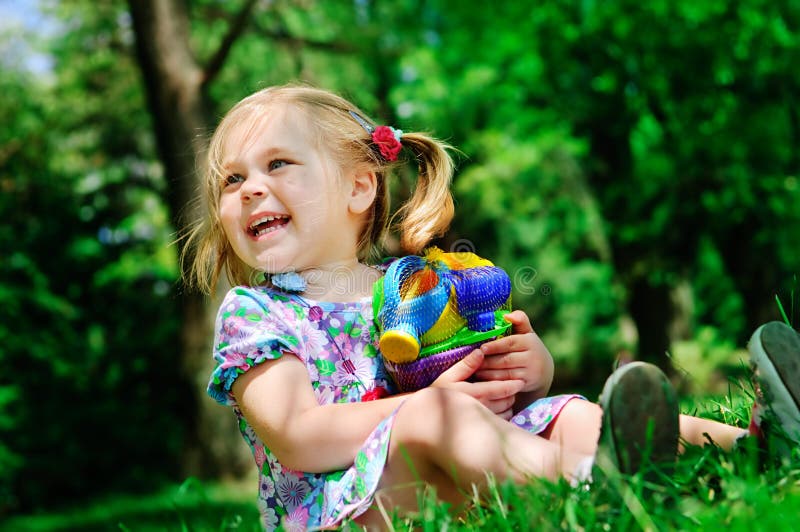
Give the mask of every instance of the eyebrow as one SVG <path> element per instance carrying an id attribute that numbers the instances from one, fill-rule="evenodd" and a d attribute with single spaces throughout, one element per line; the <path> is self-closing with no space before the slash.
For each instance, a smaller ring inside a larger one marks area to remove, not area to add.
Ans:
<path id="1" fill-rule="evenodd" d="M 291 148 L 283 146 L 272 146 L 257 152 L 256 153 L 256 159 L 271 159 L 275 157 L 285 157 L 294 159 L 298 157 L 297 153 Z M 238 166 L 238 160 L 228 158 L 223 160 L 220 166 L 223 170 L 228 171 L 233 167 Z"/>

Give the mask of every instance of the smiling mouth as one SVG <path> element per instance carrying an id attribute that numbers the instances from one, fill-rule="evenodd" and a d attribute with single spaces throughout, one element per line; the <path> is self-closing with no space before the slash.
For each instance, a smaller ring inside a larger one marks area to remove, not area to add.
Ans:
<path id="1" fill-rule="evenodd" d="M 290 218 L 289 216 L 280 215 L 276 216 L 265 216 L 254 221 L 248 228 L 248 233 L 255 238 L 272 232 L 284 226 L 289 222 Z"/>

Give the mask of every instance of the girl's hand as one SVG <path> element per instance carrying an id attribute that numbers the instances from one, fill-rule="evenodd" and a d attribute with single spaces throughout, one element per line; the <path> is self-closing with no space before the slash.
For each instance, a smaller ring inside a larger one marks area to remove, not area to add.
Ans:
<path id="1" fill-rule="evenodd" d="M 430 386 L 453 389 L 472 396 L 493 412 L 508 421 L 513 415 L 513 407 L 516 401 L 518 393 L 523 389 L 524 381 L 511 378 L 505 379 L 488 380 L 483 382 L 470 382 L 466 381 L 486 362 L 484 353 L 480 348 L 475 350 L 442 373 Z"/>
<path id="2" fill-rule="evenodd" d="M 483 344 L 480 349 L 485 356 L 482 363 L 474 374 L 479 380 L 492 382 L 523 381 L 514 411 L 520 410 L 535 400 L 545 396 L 548 392 L 552 383 L 554 368 L 554 363 L 551 355 L 539 337 L 533 330 L 528 317 L 522 310 L 516 310 L 503 317 L 512 324 L 512 334 Z"/>

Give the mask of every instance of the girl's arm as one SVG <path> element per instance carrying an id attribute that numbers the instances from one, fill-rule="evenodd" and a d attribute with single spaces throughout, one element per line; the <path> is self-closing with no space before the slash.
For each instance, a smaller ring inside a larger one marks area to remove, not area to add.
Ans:
<path id="1" fill-rule="evenodd" d="M 522 380 L 524 383 L 515 401 L 513 411 L 517 412 L 534 401 L 547 395 L 553 380 L 554 370 L 554 362 L 551 354 L 540 338 L 534 331 L 527 316 L 523 311 L 517 310 L 506 315 L 505 319 L 512 323 L 512 334 L 508 336 L 483 344 L 481 348 L 485 356 L 484 362 L 475 374 L 477 378 L 487 381 L 510 380 Z"/>
<path id="2" fill-rule="evenodd" d="M 237 378 L 232 387 L 232 392 L 247 421 L 284 466 L 306 472 L 323 472 L 346 468 L 353 463 L 358 450 L 378 423 L 403 401 L 402 395 L 369 402 L 320 405 L 317 401 L 309 380 L 308 372 L 302 362 L 293 355 L 287 353 L 280 358 L 262 363 Z"/>
<path id="3" fill-rule="evenodd" d="M 234 381 L 232 392 L 247 421 L 284 466 L 309 473 L 344 469 L 353 463 L 358 450 L 375 427 L 404 401 L 405 396 L 401 395 L 365 402 L 319 405 L 309 381 L 309 376 L 303 362 L 288 353 L 278 359 L 267 361 L 249 370 Z M 517 381 L 474 383 L 458 382 L 462 374 L 469 376 L 471 363 L 476 367 L 481 363 L 466 357 L 433 385 L 458 389 L 458 385 L 467 384 L 473 386 L 464 390 L 498 413 L 498 409 L 509 410 L 521 383 Z"/>

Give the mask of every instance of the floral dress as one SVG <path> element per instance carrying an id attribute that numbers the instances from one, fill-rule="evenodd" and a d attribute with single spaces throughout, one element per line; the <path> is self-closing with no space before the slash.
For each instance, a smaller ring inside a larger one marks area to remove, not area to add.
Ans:
<path id="1" fill-rule="evenodd" d="M 208 387 L 208 394 L 220 403 L 232 407 L 241 433 L 252 451 L 259 474 L 258 503 L 267 531 L 282 525 L 286 530 L 335 527 L 345 519 L 358 516 L 369 508 L 386 461 L 394 413 L 379 423 L 367 438 L 349 469 L 324 473 L 307 473 L 284 467 L 247 422 L 230 391 L 237 376 L 264 362 L 291 354 L 304 363 L 319 404 L 344 403 L 374 399 L 397 392 L 383 366 L 378 350 L 370 297 L 349 303 L 318 302 L 265 287 L 236 287 L 227 294 L 220 307 L 216 322 L 213 355 L 216 363 Z M 544 430 L 567 401 L 578 396 L 564 395 L 540 399 L 514 416 L 511 422 L 534 433 Z"/>

